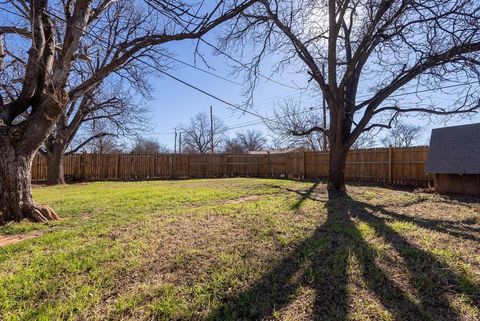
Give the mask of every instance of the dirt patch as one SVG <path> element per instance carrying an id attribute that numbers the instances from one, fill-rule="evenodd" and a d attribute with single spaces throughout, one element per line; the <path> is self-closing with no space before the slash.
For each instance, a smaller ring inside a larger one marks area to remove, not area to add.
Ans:
<path id="1" fill-rule="evenodd" d="M 91 218 L 92 216 L 92 214 L 90 213 L 83 213 L 82 212 L 81 217 L 83 220 L 87 220 Z"/>
<path id="2" fill-rule="evenodd" d="M 40 232 L 33 232 L 31 233 L 26 234 L 8 235 L 0 235 L 0 247 L 3 247 L 9 245 L 18 243 L 23 241 L 29 239 L 41 236 L 44 233 Z"/>
<path id="3" fill-rule="evenodd" d="M 226 201 L 222 204 L 236 204 L 245 202 L 250 201 L 252 201 L 260 199 L 260 198 L 265 195 L 260 195 L 256 194 L 258 195 L 249 195 L 242 197 Z"/>

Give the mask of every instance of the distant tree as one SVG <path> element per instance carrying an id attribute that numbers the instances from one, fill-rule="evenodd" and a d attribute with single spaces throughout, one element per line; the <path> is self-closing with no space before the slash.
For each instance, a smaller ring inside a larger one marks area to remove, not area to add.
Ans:
<path id="1" fill-rule="evenodd" d="M 244 154 L 245 150 L 244 146 L 240 143 L 236 137 L 232 138 L 230 138 L 226 139 L 224 145 L 223 149 L 223 153 L 228 154 Z"/>
<path id="2" fill-rule="evenodd" d="M 116 137 L 108 135 L 102 135 L 98 136 L 94 136 L 96 137 L 88 143 L 84 150 L 95 154 L 119 154 L 124 152 L 124 149 L 121 144 L 118 143 Z"/>
<path id="3" fill-rule="evenodd" d="M 309 129 L 323 126 L 322 125 L 322 120 L 320 117 L 318 112 L 315 112 L 314 108 L 301 108 L 300 103 L 292 100 L 287 100 L 280 104 L 279 110 L 275 110 L 273 120 L 266 124 L 275 137 L 277 143 L 285 147 L 300 147 L 314 151 L 320 151 L 325 150 L 329 146 L 324 146 L 324 138 L 325 134 L 322 132 Z"/>
<path id="4" fill-rule="evenodd" d="M 224 145 L 223 152 L 229 154 L 243 154 L 249 151 L 256 151 L 261 150 L 266 148 L 267 142 L 267 138 L 259 131 L 252 130 L 248 130 L 245 132 L 238 132 L 234 138 L 226 139 Z"/>
<path id="5" fill-rule="evenodd" d="M 376 137 L 378 134 L 378 132 L 369 131 L 371 132 L 366 132 L 362 133 L 352 145 L 351 148 L 354 149 L 359 149 L 372 148 L 376 146 L 377 146 L 377 142 Z"/>
<path id="6" fill-rule="evenodd" d="M 210 140 L 213 134 L 213 145 L 214 151 L 218 151 L 222 143 L 225 142 L 225 137 L 226 127 L 223 122 L 223 121 L 215 117 L 213 119 L 213 132 L 211 130 L 210 116 L 205 113 L 200 113 L 191 119 L 189 125 L 182 125 L 181 129 L 183 133 L 182 138 L 182 150 L 186 153 L 198 153 L 203 154 L 211 152 L 211 142 Z"/>
<path id="7" fill-rule="evenodd" d="M 401 122 L 397 122 L 390 131 L 389 134 L 382 139 L 382 143 L 384 146 L 403 147 L 407 147 L 414 146 L 420 140 L 423 129 L 421 126 L 406 124 Z"/>
<path id="8" fill-rule="evenodd" d="M 265 136 L 259 131 L 252 130 L 248 130 L 245 132 L 240 132 L 236 134 L 236 139 L 244 149 L 246 151 L 256 151 L 264 149 L 267 143 L 267 140 Z"/>
<path id="9" fill-rule="evenodd" d="M 167 153 L 170 151 L 166 147 L 161 145 L 158 141 L 152 139 L 148 139 L 139 137 L 140 138 L 137 138 L 133 147 L 131 151 L 129 152 L 132 154 L 150 154 L 163 153 Z"/>

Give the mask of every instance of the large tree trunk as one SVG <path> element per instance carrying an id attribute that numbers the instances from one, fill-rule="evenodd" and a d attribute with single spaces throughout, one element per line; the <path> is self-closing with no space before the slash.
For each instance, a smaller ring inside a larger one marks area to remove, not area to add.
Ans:
<path id="1" fill-rule="evenodd" d="M 345 183 L 345 175 L 346 159 L 348 152 L 348 147 L 342 145 L 338 146 L 337 144 L 330 144 L 329 162 L 328 185 L 328 190 L 335 192 L 346 192 Z"/>
<path id="2" fill-rule="evenodd" d="M 329 162 L 328 185 L 327 187 L 330 192 L 338 193 L 337 192 L 343 193 L 346 191 L 345 184 L 345 175 L 346 159 L 350 146 L 348 143 L 348 139 L 350 132 L 350 124 L 345 116 L 343 102 L 337 102 L 337 104 L 331 104 L 330 113 L 329 143 Z"/>
<path id="3" fill-rule="evenodd" d="M 63 167 L 64 151 L 63 146 L 57 144 L 53 146 L 52 150 L 47 150 L 46 156 L 47 166 L 47 185 L 52 185 L 65 184 L 64 174 Z"/>
<path id="4" fill-rule="evenodd" d="M 37 222 L 59 219 L 55 212 L 46 206 L 42 206 L 34 202 L 31 192 L 31 169 L 32 161 L 36 151 L 31 151 L 21 150 L 22 148 L 13 146 L 7 137 L 0 137 L 0 224 L 9 221 L 18 221 L 25 219 Z"/>

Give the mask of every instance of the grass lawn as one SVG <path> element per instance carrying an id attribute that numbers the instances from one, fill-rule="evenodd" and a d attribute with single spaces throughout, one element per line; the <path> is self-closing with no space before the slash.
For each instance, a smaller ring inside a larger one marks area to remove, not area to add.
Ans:
<path id="1" fill-rule="evenodd" d="M 0 320 L 235 320 L 480 320 L 480 203 L 433 195 L 366 186 L 349 186 L 349 196 L 328 199 L 325 184 L 267 179 L 214 179 L 208 180 L 127 182 L 103 182 L 53 187 L 36 187 L 33 192 L 37 200 L 54 208 L 64 219 L 46 224 L 14 223 L 0 228 L 0 234 L 36 236 L 0 249 Z"/>

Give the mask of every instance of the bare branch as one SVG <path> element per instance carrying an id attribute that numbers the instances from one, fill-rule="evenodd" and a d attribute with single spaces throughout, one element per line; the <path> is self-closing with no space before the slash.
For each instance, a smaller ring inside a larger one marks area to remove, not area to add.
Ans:
<path id="1" fill-rule="evenodd" d="M 89 144 L 92 141 L 96 139 L 102 138 L 107 136 L 111 136 L 115 137 L 116 135 L 111 133 L 103 132 L 99 133 L 98 133 L 90 137 L 73 149 L 65 153 L 65 155 L 68 155 L 73 154 L 77 152 L 82 148 Z"/>

